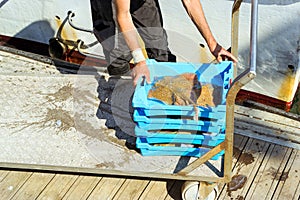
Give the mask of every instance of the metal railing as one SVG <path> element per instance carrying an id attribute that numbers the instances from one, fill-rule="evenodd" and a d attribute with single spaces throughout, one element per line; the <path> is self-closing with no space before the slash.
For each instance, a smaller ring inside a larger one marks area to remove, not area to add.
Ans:
<path id="1" fill-rule="evenodd" d="M 251 25 L 250 40 L 250 51 L 249 68 L 247 69 L 236 77 L 235 78 L 228 92 L 226 102 L 226 133 L 225 146 L 224 169 L 224 176 L 225 182 L 231 179 L 232 162 L 233 150 L 233 145 L 234 123 L 234 108 L 236 96 L 240 89 L 256 77 L 256 71 L 257 49 L 257 43 L 258 21 L 258 0 L 252 0 L 251 15 L 251 22 L 250 27 Z M 232 46 L 236 55 L 238 54 L 238 47 L 237 43 L 238 39 L 238 32 L 239 10 L 242 0 L 236 0 L 234 3 L 232 12 Z"/>

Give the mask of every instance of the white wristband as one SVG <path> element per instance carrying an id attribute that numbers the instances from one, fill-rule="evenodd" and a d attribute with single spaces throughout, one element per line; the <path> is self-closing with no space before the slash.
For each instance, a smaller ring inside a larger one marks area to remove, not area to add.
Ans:
<path id="1" fill-rule="evenodd" d="M 134 61 L 134 64 L 138 63 L 142 61 L 145 61 L 146 60 L 143 53 L 141 48 L 140 48 L 133 50 L 131 53 L 132 56 Z"/>

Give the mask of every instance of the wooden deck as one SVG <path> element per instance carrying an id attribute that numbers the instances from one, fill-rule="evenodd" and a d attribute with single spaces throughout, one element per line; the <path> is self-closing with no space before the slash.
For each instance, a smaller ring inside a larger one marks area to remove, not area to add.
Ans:
<path id="1" fill-rule="evenodd" d="M 7 169 L 0 169 L 0 187 L 1 199 L 20 199 L 24 200 L 29 199 L 95 199 L 122 199 L 126 200 L 141 199 L 155 199 L 159 200 L 164 199 L 173 199 L 177 200 L 181 199 L 181 187 L 184 181 L 172 180 L 157 180 L 142 178 L 123 177 L 64 173 Z M 228 191 L 228 185 L 219 185 L 220 194 L 217 199 L 236 199 L 240 200 L 247 199 L 263 199 L 296 200 L 300 199 L 300 151 L 295 149 L 273 144 L 260 140 L 238 135 L 235 138 L 233 168 L 233 175 L 243 175 L 247 177 L 247 181 L 241 188 L 234 191 Z"/>

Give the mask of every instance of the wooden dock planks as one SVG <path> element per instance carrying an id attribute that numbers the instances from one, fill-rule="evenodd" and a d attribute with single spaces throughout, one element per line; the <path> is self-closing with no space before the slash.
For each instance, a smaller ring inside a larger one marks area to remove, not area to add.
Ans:
<path id="1" fill-rule="evenodd" d="M 285 156 L 290 152 L 287 152 L 287 148 L 281 146 L 277 146 L 271 145 L 265 156 L 265 157 L 261 164 L 253 181 L 252 185 L 247 194 L 251 199 L 256 199 L 260 198 L 265 199 L 271 199 L 282 174 L 282 172 L 287 161 Z"/>
<path id="2" fill-rule="evenodd" d="M 51 180 L 52 180 L 55 175 L 54 174 L 46 173 L 32 173 L 32 174 L 20 188 L 18 191 L 11 199 L 18 200 L 20 199 L 25 200 L 29 200 L 36 199 L 39 195 L 46 187 Z"/>
<path id="3" fill-rule="evenodd" d="M 26 182 L 33 173 L 31 172 L 27 172 L 13 171 L 15 172 L 10 172 L 4 177 L 0 183 L 0 190 L 1 198 L 5 199 L 9 199 L 13 197 L 15 194 L 19 192 L 19 190 Z M 3 170 L 2 173 L 5 173 Z"/>
<path id="4" fill-rule="evenodd" d="M 81 199 L 83 200 L 88 198 L 101 179 L 101 177 L 93 176 L 79 176 L 74 183 L 67 192 L 62 199 L 66 200 Z"/>
<path id="5" fill-rule="evenodd" d="M 0 191 L 2 199 L 40 199 L 51 199 L 55 200 L 66 199 L 87 199 L 92 200 L 113 199 L 117 200 L 122 199 L 138 199 L 142 200 L 151 199 L 180 200 L 183 181 L 175 180 L 154 180 L 138 178 L 134 178 L 102 176 L 96 176 L 80 174 L 44 173 L 40 172 L 10 171 L 4 169 L 0 171 Z M 228 200 L 235 199 L 264 199 L 268 200 L 279 199 L 298 200 L 300 193 L 300 151 L 298 150 L 239 135 L 235 135 L 234 145 L 233 168 L 233 175 L 240 174 L 247 176 L 247 181 L 242 188 L 232 191 L 228 191 L 227 184 L 219 185 L 220 191 L 218 199 Z"/>
<path id="6" fill-rule="evenodd" d="M 124 183 L 120 188 L 116 194 L 113 199 L 118 200 L 129 200 L 127 199 L 133 200 L 137 200 L 143 192 L 149 183 L 149 180 L 131 179 L 127 179 Z"/>
<path id="7" fill-rule="evenodd" d="M 91 200 L 104 199 L 112 199 L 115 195 L 116 193 L 123 184 L 125 181 L 125 179 L 123 178 L 104 177 L 103 177 L 99 182 L 90 195 L 87 199 Z"/>
<path id="8" fill-rule="evenodd" d="M 275 192 L 274 193 L 274 199 L 278 199 L 278 200 L 282 199 L 286 199 L 299 200 L 300 198 L 300 151 L 298 150 L 293 149 L 291 153 L 287 163 L 281 177 L 280 176 L 280 181 Z"/>
<path id="9" fill-rule="evenodd" d="M 174 180 L 169 180 L 167 181 L 151 181 L 145 189 L 143 193 L 141 195 L 139 199 L 142 200 L 150 200 L 148 199 L 155 200 L 160 200 L 165 199 L 168 195 L 168 191 L 171 189 L 175 182 Z"/>
<path id="10" fill-rule="evenodd" d="M 56 174 L 53 179 L 49 182 L 47 186 L 40 194 L 37 199 L 39 200 L 54 199 L 62 199 L 68 191 L 73 185 L 76 180 L 79 176 L 73 175 L 73 176 L 65 174 Z"/>

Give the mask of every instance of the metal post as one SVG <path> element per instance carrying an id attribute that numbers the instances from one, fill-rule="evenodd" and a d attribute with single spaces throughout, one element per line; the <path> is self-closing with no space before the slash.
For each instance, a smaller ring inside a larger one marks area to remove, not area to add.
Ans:
<path id="1" fill-rule="evenodd" d="M 242 87 L 255 78 L 256 74 L 256 65 L 257 41 L 258 19 L 258 0 L 252 0 L 251 15 L 251 21 L 250 44 L 250 48 L 249 67 L 234 80 L 228 92 L 226 103 L 226 134 L 225 145 L 224 168 L 224 179 L 226 183 L 231 180 L 232 161 L 233 151 L 233 145 L 234 123 L 234 111 L 235 99 L 237 94 Z"/>

